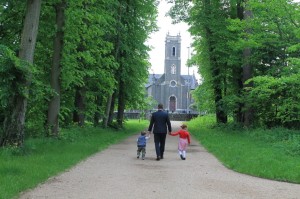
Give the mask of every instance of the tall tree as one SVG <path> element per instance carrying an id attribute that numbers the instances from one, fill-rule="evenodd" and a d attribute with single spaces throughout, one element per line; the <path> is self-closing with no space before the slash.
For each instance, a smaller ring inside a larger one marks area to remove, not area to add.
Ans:
<path id="1" fill-rule="evenodd" d="M 253 77 L 253 69 L 251 61 L 251 49 L 250 47 L 246 47 L 243 51 L 244 60 L 243 69 L 243 79 L 242 77 L 243 85 L 243 89 L 246 90 L 250 87 L 254 86 L 251 84 L 253 83 L 246 82 Z M 244 104 L 245 108 L 243 120 L 243 124 L 248 127 L 252 125 L 254 121 L 253 116 L 254 118 L 254 109 L 248 104 Z M 245 9 L 244 12 L 244 21 L 245 19 L 247 24 L 247 20 L 252 17 L 252 11 L 248 9 Z M 251 34 L 251 27 L 247 27 L 249 28 L 245 30 L 247 34 Z"/>
<path id="2" fill-rule="evenodd" d="M 122 127 L 124 120 L 124 111 L 131 103 L 134 104 L 134 100 L 130 101 L 131 96 L 142 95 L 143 89 L 139 86 L 144 85 L 148 72 L 149 63 L 145 60 L 149 59 L 147 51 L 151 49 L 144 44 L 151 32 L 156 30 L 156 26 L 155 22 L 157 13 L 156 1 L 146 1 L 128 0 L 126 1 L 119 1 L 115 18 L 116 18 L 116 29 L 117 31 L 112 40 L 114 44 L 114 57 L 118 64 L 118 68 L 115 73 L 116 84 L 116 88 L 110 98 L 108 98 L 108 109 L 110 109 L 108 117 L 104 121 L 104 125 L 111 125 L 113 119 L 115 104 L 117 108 L 117 121 L 118 127 Z"/>
<path id="3" fill-rule="evenodd" d="M 122 39 L 122 34 L 124 33 L 124 29 L 123 22 L 122 23 L 124 9 L 122 3 L 122 1 L 118 1 L 117 6 L 117 8 L 114 17 L 115 17 L 115 21 L 114 25 L 116 31 L 114 35 L 110 38 L 114 45 L 113 54 L 113 56 L 117 64 L 117 69 L 114 73 L 113 72 L 114 76 L 115 81 L 116 79 L 120 65 L 119 66 L 120 58 L 120 54 Z M 116 80 L 115 88 L 109 94 L 107 98 L 106 105 L 105 114 L 103 120 L 103 125 L 104 127 L 111 126 L 113 122 L 116 99 L 118 95 L 117 85 L 117 81 Z"/>
<path id="4" fill-rule="evenodd" d="M 190 11 L 191 15 L 187 20 L 191 25 L 191 29 L 190 27 L 191 34 L 195 36 L 196 40 L 194 43 L 194 47 L 197 52 L 193 59 L 196 64 L 201 66 L 200 70 L 204 79 L 204 84 L 211 90 L 215 108 L 216 118 L 218 123 L 227 123 L 227 117 L 226 108 L 224 104 L 224 96 L 226 96 L 226 91 L 228 67 L 228 62 L 225 58 L 228 53 L 228 47 L 223 43 L 226 43 L 228 38 L 225 34 L 228 15 L 227 9 L 229 8 L 226 2 L 221 2 L 214 0 L 203 0 L 194 4 Z"/>
<path id="5" fill-rule="evenodd" d="M 53 96 L 50 100 L 48 108 L 47 120 L 47 124 L 48 130 L 50 134 L 57 137 L 59 132 L 59 119 L 61 91 L 61 74 L 60 76 L 61 69 L 62 59 L 64 36 L 65 11 L 66 7 L 66 1 L 62 0 L 54 5 L 56 13 L 56 27 L 57 27 L 55 39 L 54 38 L 53 58 L 51 70 L 51 79 L 50 83 L 53 90 Z"/>
<path id="6" fill-rule="evenodd" d="M 25 117 L 27 105 L 27 90 L 30 85 L 30 77 L 25 77 L 21 74 L 15 78 L 26 86 L 27 88 L 24 92 L 16 93 L 10 101 L 11 115 L 5 116 L 4 127 L 4 136 L 1 138 L 0 145 L 12 144 L 15 143 L 19 146 L 22 146 L 24 141 L 24 133 Z M 29 64 L 33 64 L 34 53 L 38 31 L 39 20 L 41 5 L 41 0 L 28 0 L 23 29 L 21 39 L 19 54 L 19 58 L 29 63 Z"/>
<path id="7" fill-rule="evenodd" d="M 68 112 L 68 118 L 73 115 L 73 121 L 80 125 L 84 124 L 86 119 L 90 120 L 94 120 L 95 110 L 97 110 L 99 116 L 104 114 L 104 108 L 98 106 L 104 106 L 102 101 L 95 105 L 96 98 L 106 100 L 106 97 L 98 98 L 99 95 L 106 96 L 113 88 L 115 81 L 114 82 L 113 70 L 117 67 L 112 55 L 113 45 L 109 39 L 109 35 L 114 34 L 114 19 L 113 17 L 115 5 L 115 1 L 110 1 L 106 0 L 100 1 L 94 1 L 80 0 L 82 1 L 70 2 L 68 7 L 67 14 L 66 25 L 64 54 L 63 58 L 62 79 L 63 88 L 68 103 L 63 105 Z"/>
<path id="8" fill-rule="evenodd" d="M 124 116 L 124 112 L 126 108 L 130 103 L 130 96 L 143 95 L 143 89 L 141 89 L 140 85 L 144 85 L 148 72 L 149 63 L 146 61 L 148 57 L 147 51 L 151 49 L 145 45 L 145 43 L 149 36 L 151 32 L 156 30 L 155 20 L 157 13 L 155 0 L 147 1 L 127 0 L 125 8 L 125 14 L 123 18 L 124 23 L 126 32 L 127 33 L 124 37 L 123 42 L 125 44 L 121 50 L 120 55 L 121 59 L 118 76 L 118 108 L 117 121 L 119 126 L 123 126 Z M 125 84 L 128 89 L 125 89 Z"/>

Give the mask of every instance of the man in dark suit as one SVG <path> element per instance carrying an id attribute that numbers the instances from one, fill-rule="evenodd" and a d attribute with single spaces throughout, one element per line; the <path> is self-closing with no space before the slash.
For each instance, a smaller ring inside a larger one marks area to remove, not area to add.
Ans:
<path id="1" fill-rule="evenodd" d="M 165 143 L 167 132 L 170 134 L 172 130 L 171 125 L 171 124 L 168 113 L 163 111 L 163 106 L 162 104 L 158 104 L 158 111 L 154 112 L 151 117 L 150 124 L 148 130 L 150 133 L 153 129 L 155 148 L 156 150 L 157 160 L 163 159 L 163 158 L 165 147 Z"/>

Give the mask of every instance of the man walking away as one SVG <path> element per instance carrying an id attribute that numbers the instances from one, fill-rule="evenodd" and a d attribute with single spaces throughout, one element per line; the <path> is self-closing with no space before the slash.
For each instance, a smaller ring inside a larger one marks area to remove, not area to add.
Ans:
<path id="1" fill-rule="evenodd" d="M 156 160 L 159 161 L 159 160 L 164 158 L 165 143 L 166 139 L 167 132 L 170 134 L 172 130 L 171 125 L 171 124 L 168 113 L 163 111 L 163 106 L 162 104 L 158 104 L 158 111 L 154 112 L 151 117 L 150 124 L 148 130 L 150 133 L 153 129 L 155 147 L 157 158 Z"/>

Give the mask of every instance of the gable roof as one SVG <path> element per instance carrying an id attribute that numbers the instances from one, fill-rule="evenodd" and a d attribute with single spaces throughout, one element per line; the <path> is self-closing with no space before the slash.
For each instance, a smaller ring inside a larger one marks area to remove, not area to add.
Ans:
<path id="1" fill-rule="evenodd" d="M 148 77 L 148 81 L 145 86 L 147 88 L 155 83 L 159 84 L 163 82 L 165 79 L 165 74 L 150 74 Z M 190 89 L 193 90 L 198 86 L 198 83 L 194 75 L 181 75 L 181 78 L 183 82 L 182 82 L 185 86 L 186 82 L 186 81 L 190 80 Z"/>
<path id="2" fill-rule="evenodd" d="M 189 79 L 190 83 L 190 89 L 194 90 L 198 85 L 198 83 L 196 79 L 195 75 L 181 75 L 181 77 L 185 80 L 183 81 L 188 81 Z"/>
<path id="3" fill-rule="evenodd" d="M 148 81 L 145 86 L 147 88 L 152 85 L 156 82 L 163 76 L 164 78 L 164 74 L 150 74 L 148 77 Z"/>

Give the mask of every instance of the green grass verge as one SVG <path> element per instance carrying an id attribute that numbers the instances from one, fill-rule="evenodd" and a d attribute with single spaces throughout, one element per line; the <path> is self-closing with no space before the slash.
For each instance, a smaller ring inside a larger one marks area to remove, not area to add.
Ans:
<path id="1" fill-rule="evenodd" d="M 6 199 L 16 197 L 20 192 L 34 187 L 40 183 L 45 181 L 50 177 L 55 175 L 68 169 L 89 156 L 106 148 L 110 145 L 118 142 L 145 129 L 149 122 L 147 121 L 128 120 L 125 125 L 125 128 L 121 130 L 103 129 L 90 127 L 80 128 L 63 129 L 61 133 L 61 139 L 32 139 L 26 140 L 25 145 L 23 149 L 11 148 L 6 148 L 0 149 L 0 199 Z"/>
<path id="2" fill-rule="evenodd" d="M 263 178 L 296 183 L 300 183 L 300 132 L 281 128 L 264 130 L 266 129 L 254 129 L 250 130 L 229 128 L 225 126 L 221 127 L 212 127 L 215 123 L 214 117 L 208 116 L 195 119 L 189 122 L 189 129 L 194 138 L 196 138 L 206 149 L 217 157 L 226 167 L 238 172 Z"/>

